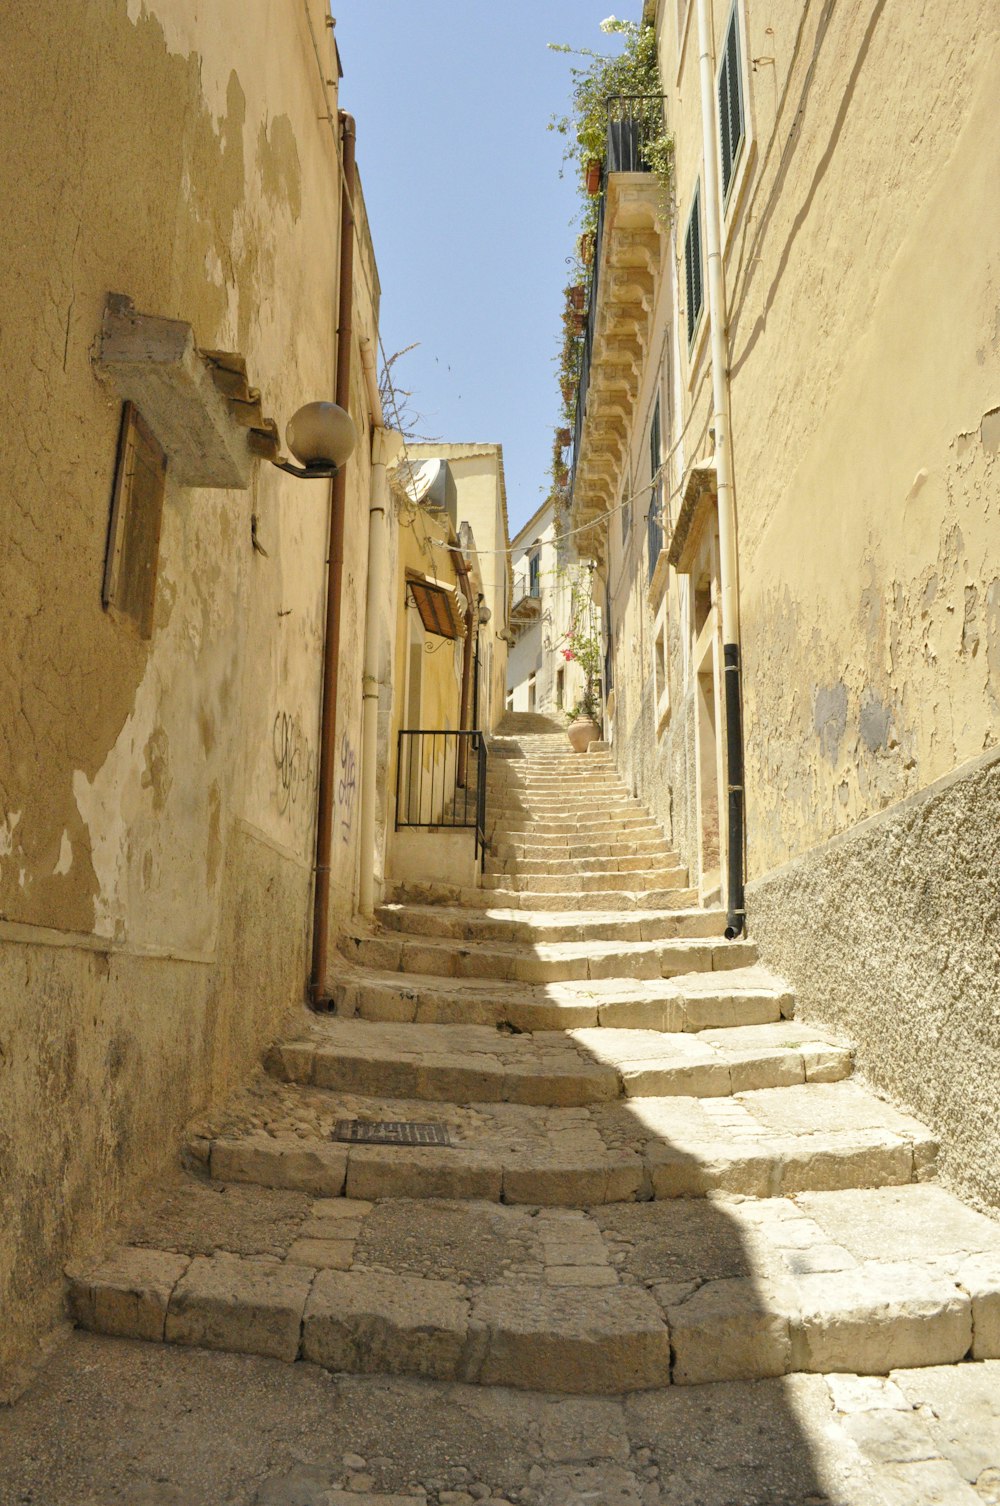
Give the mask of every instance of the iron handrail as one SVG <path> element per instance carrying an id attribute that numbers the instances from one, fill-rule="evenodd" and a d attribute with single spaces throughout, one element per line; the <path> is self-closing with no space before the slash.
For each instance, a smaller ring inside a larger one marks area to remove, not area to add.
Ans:
<path id="1" fill-rule="evenodd" d="M 395 828 L 467 829 L 475 832 L 475 857 L 484 853 L 486 840 L 486 784 L 487 754 L 485 734 L 481 730 L 401 729 L 398 735 Z M 464 760 L 460 755 L 463 748 L 467 751 Z"/>

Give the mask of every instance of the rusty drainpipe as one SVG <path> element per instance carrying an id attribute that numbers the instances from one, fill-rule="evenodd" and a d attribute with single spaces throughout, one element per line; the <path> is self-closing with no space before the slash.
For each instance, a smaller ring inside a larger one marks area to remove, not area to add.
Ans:
<path id="1" fill-rule="evenodd" d="M 346 467 L 341 467 L 331 482 L 326 617 L 318 790 L 312 962 L 310 996 L 315 1007 L 328 997 L 325 988 L 329 942 L 330 863 L 332 843 L 336 721 L 337 710 L 346 491 Z M 346 410 L 350 409 L 353 273 L 355 157 L 356 129 L 354 118 L 343 111 L 339 112 L 342 134 L 342 201 L 335 402 Z"/>

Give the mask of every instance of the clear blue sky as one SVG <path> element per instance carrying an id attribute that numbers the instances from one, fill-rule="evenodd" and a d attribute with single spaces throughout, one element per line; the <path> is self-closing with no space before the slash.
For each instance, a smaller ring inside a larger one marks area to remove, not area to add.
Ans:
<path id="1" fill-rule="evenodd" d="M 571 57 L 547 50 L 548 41 L 611 51 L 617 39 L 602 34 L 598 23 L 614 10 L 611 0 L 332 0 L 342 64 L 341 106 L 357 117 L 357 152 L 382 286 L 382 337 L 388 355 L 418 340 L 421 345 L 395 365 L 396 384 L 410 389 L 425 432 L 451 442 L 499 441 L 504 449 L 511 534 L 515 533 L 542 501 L 559 403 L 554 360 L 559 342 L 562 295 L 575 236 L 576 199 L 570 176 L 559 179 L 562 138 L 546 129 L 549 118 L 567 107 Z M 627 2 L 613 13 L 632 18 L 641 7 Z"/>

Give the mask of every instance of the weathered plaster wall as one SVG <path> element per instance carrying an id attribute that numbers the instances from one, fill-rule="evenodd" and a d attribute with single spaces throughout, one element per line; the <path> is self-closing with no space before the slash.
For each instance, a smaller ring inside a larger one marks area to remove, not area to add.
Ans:
<path id="1" fill-rule="evenodd" d="M 856 1044 L 859 1070 L 934 1128 L 943 1137 L 942 1174 L 993 1212 L 1000 1209 L 1000 1014 L 997 986 L 1000 970 L 1000 750 L 996 749 L 929 788 L 751 884 L 748 899 L 753 932 L 769 960 L 796 982 L 798 1015 L 840 1027 Z"/>
<path id="2" fill-rule="evenodd" d="M 994 116 L 1000 73 L 997 29 L 977 2 L 948 6 L 867 0 L 810 16 L 793 51 L 799 6 L 750 5 L 751 46 L 762 52 L 771 26 L 778 55 L 776 84 L 790 92 L 778 139 L 784 143 L 794 103 L 797 126 L 786 151 L 767 150 L 774 90 L 760 70 L 750 76 L 762 154 L 744 219 L 734 233 L 731 252 L 733 420 L 739 499 L 750 871 L 758 875 L 936 779 L 1000 739 L 1000 266 L 1000 202 L 995 183 Z"/>
<path id="3" fill-rule="evenodd" d="M 18 211 L 0 224 L 5 504 L 0 510 L 0 877 L 0 1367 L 6 1379 L 56 1309 L 62 1261 L 95 1237 L 141 1180 L 172 1154 L 183 1122 L 243 1075 L 306 981 L 328 490 L 262 467 L 249 493 L 167 488 L 153 636 L 144 643 L 101 611 L 100 593 L 121 402 L 95 379 L 90 357 L 107 291 L 127 292 L 140 310 L 190 321 L 202 346 L 241 351 L 269 412 L 283 423 L 300 402 L 332 392 L 340 183 L 327 108 L 303 8 L 289 13 L 267 0 L 206 11 L 186 0 L 70 0 L 58 5 L 15 0 L 0 70 L 8 124 L 0 187 Z M 357 659 L 364 548 L 350 558 L 342 681 L 360 686 Z M 349 528 L 357 534 L 365 478 L 358 473 L 349 490 Z M 324 48 L 324 7 L 315 0 L 311 21 Z M 346 911 L 351 881 L 338 879 L 335 902 Z M 252 550 L 251 515 L 266 555 Z"/>

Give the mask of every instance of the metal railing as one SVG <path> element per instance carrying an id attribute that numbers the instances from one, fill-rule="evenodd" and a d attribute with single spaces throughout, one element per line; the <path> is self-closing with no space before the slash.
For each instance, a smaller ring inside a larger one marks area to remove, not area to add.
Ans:
<path id="1" fill-rule="evenodd" d="M 613 96 L 607 103 L 606 161 L 603 168 L 588 295 L 580 374 L 577 389 L 573 431 L 573 449 L 569 491 L 572 497 L 580 449 L 594 345 L 599 291 L 599 275 L 605 218 L 607 179 L 611 172 L 651 172 L 642 152 L 653 130 L 649 106 L 655 100 L 662 106 L 663 96 Z"/>
<path id="2" fill-rule="evenodd" d="M 512 599 L 511 610 L 517 608 L 522 602 L 530 600 L 540 600 L 540 582 L 537 574 L 531 575 L 521 572 L 514 574 L 512 589 Z"/>
<path id="3" fill-rule="evenodd" d="M 485 848 L 487 751 L 485 735 L 479 730 L 458 731 L 427 729 L 401 729 L 398 736 L 395 828 L 473 829 L 475 836 L 475 854 L 477 859 Z"/>

